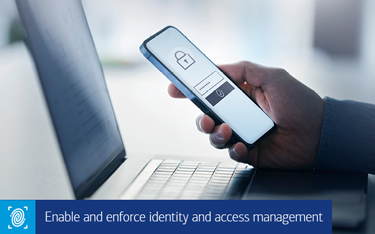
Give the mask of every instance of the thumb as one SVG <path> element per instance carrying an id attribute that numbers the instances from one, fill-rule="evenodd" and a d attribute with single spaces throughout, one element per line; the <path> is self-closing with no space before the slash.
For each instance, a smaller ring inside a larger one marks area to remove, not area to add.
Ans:
<path id="1" fill-rule="evenodd" d="M 268 82 L 270 76 L 269 75 L 270 68 L 265 67 L 257 64 L 245 61 L 237 63 L 226 65 L 221 65 L 220 68 L 224 72 L 236 83 L 239 85 L 241 85 L 245 82 L 250 85 L 254 87 L 260 87 Z"/>

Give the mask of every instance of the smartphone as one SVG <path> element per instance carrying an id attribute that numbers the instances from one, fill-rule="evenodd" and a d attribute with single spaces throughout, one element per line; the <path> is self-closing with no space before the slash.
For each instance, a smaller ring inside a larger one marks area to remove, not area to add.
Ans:
<path id="1" fill-rule="evenodd" d="M 176 28 L 172 26 L 167 26 L 144 41 L 140 48 L 141 53 L 160 71 L 188 98 L 206 114 L 214 120 L 216 125 L 223 123 L 227 123 L 231 128 L 233 132 L 229 145 L 238 142 L 243 142 L 249 150 L 276 126 L 270 117 L 262 110 L 224 73 L 195 46 L 189 39 Z"/>

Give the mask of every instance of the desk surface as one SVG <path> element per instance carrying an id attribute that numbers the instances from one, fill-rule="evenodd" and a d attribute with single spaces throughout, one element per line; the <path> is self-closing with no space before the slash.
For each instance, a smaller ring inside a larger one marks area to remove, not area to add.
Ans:
<path id="1" fill-rule="evenodd" d="M 35 70 L 30 57 L 22 43 L 0 51 L 0 146 L 1 161 L 0 166 L 0 199 L 72 199 L 73 195 L 52 125 Z M 131 69 L 104 69 L 107 83 L 114 109 L 129 158 L 128 168 L 132 166 L 133 159 L 146 161 L 154 155 L 163 155 L 200 156 L 216 158 L 222 160 L 228 158 L 226 150 L 216 150 L 209 145 L 207 136 L 198 132 L 195 126 L 195 119 L 201 112 L 187 100 L 175 100 L 170 98 L 166 92 L 168 81 L 153 69 L 151 65 L 145 64 Z M 368 220 L 364 229 L 357 233 L 375 233 L 375 215 L 375 175 L 369 175 Z M 100 189 L 112 188 L 118 185 L 107 183 Z M 105 198 L 105 192 L 100 192 L 93 198 Z M 113 176 L 120 176 L 126 171 L 126 166 L 119 172 Z M 333 233 L 347 233 L 347 231 L 337 231 Z M 130 183 L 130 177 L 124 183 Z"/>

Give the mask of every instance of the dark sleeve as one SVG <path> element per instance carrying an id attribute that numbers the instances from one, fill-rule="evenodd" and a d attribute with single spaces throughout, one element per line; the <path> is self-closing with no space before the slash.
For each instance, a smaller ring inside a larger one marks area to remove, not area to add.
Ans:
<path id="1" fill-rule="evenodd" d="M 375 175 L 375 105 L 352 101 L 340 101 L 327 97 L 325 100 L 325 111 L 319 150 L 317 159 L 315 169 L 320 170 L 327 170 L 350 171 L 370 173 Z"/>

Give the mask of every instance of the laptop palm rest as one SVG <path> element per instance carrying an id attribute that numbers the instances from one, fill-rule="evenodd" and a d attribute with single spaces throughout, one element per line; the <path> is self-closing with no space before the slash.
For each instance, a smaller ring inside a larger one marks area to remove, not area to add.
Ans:
<path id="1" fill-rule="evenodd" d="M 258 169 L 255 174 L 254 178 L 250 187 L 244 197 L 244 199 L 261 200 L 332 200 L 332 220 L 334 228 L 358 228 L 365 222 L 366 216 L 367 174 L 351 173 L 324 172 L 318 171 L 294 171 L 266 170 Z"/>

